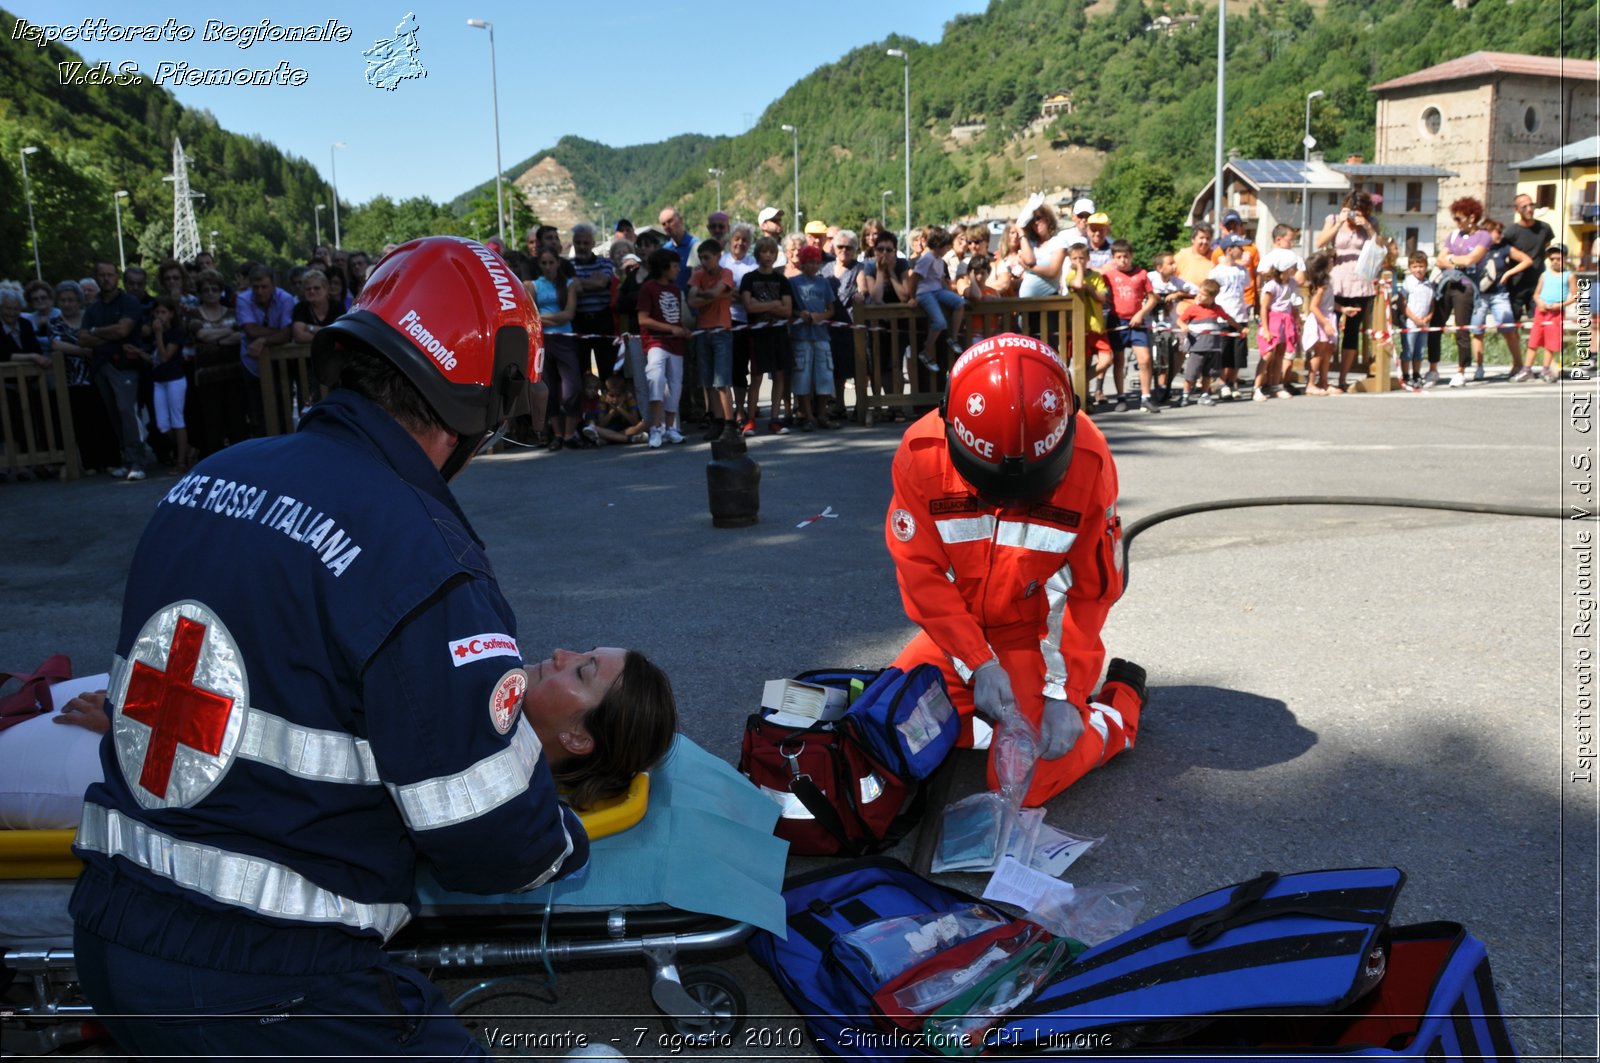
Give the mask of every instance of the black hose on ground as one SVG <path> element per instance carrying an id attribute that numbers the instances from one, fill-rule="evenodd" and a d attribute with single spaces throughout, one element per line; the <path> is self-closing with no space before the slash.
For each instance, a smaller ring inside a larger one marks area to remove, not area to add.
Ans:
<path id="1" fill-rule="evenodd" d="M 1365 506 L 1425 509 L 1493 515 L 1563 519 L 1568 515 L 1558 507 L 1507 506 L 1483 503 L 1387 497 L 1308 495 L 1304 496 L 1273 496 L 1219 500 L 1195 503 L 1163 510 L 1128 525 L 1123 532 L 1123 559 L 1124 590 L 1130 581 L 1131 570 L 1128 561 L 1128 551 L 1134 539 L 1145 530 L 1175 518 L 1207 512 L 1244 508 L 1304 505 L 1337 506 Z"/>

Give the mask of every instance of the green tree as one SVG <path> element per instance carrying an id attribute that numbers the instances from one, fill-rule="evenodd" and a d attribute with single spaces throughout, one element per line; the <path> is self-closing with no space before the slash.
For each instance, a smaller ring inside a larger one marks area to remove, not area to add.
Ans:
<path id="1" fill-rule="evenodd" d="M 1129 241 L 1142 262 L 1157 250 L 1171 249 L 1178 241 L 1181 223 L 1186 215 L 1188 204 L 1177 190 L 1174 174 L 1161 163 L 1118 155 L 1109 162 L 1092 187 L 1097 207 L 1111 216 L 1115 234 Z"/>

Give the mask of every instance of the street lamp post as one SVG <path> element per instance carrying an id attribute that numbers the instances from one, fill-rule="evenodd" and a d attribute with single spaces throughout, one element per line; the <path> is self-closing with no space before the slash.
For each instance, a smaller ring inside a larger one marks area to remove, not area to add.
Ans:
<path id="1" fill-rule="evenodd" d="M 1025 193 L 1031 191 L 1031 182 L 1029 176 L 1031 168 L 1031 163 L 1040 157 L 1036 154 L 1031 154 L 1025 158 L 1025 174 L 1024 189 Z"/>
<path id="2" fill-rule="evenodd" d="M 1218 11 L 1219 21 L 1217 43 L 1216 78 L 1216 103 L 1214 156 L 1214 186 L 1212 228 L 1214 233 L 1220 233 L 1224 199 L 1223 175 L 1224 171 L 1225 87 L 1226 31 L 1226 0 L 1218 0 Z"/>
<path id="3" fill-rule="evenodd" d="M 602 203 L 598 201 L 594 201 L 592 205 L 596 212 L 596 219 L 597 229 L 602 233 L 606 231 L 605 220 L 603 210 Z"/>
<path id="4" fill-rule="evenodd" d="M 341 238 L 339 218 L 336 167 L 336 150 L 347 147 L 345 142 L 340 141 L 333 143 L 330 149 L 330 156 L 334 227 L 335 251 L 341 247 Z"/>
<path id="5" fill-rule="evenodd" d="M 488 30 L 491 54 L 491 73 L 495 136 L 496 160 L 496 186 L 498 229 L 501 245 L 505 245 L 505 226 L 500 137 L 498 118 L 497 79 L 494 33 L 493 23 L 482 19 L 471 18 L 465 21 L 471 27 Z"/>
<path id="6" fill-rule="evenodd" d="M 716 209 L 719 213 L 722 209 L 721 179 L 725 171 L 719 168 L 711 168 L 707 171 L 715 178 L 716 184 Z"/>
<path id="7" fill-rule="evenodd" d="M 116 190 L 113 196 L 114 211 L 116 218 L 117 237 L 119 256 L 119 271 L 125 271 L 126 267 L 122 224 L 120 216 L 120 199 L 128 197 L 129 193 L 125 190 Z"/>
<path id="8" fill-rule="evenodd" d="M 881 216 L 886 225 L 888 220 L 887 213 L 887 201 L 894 194 L 892 190 L 884 190 L 881 194 Z M 871 249 L 863 249 L 864 251 Z"/>
<path id="9" fill-rule="evenodd" d="M 780 129 L 791 133 L 793 137 L 794 169 L 794 183 L 792 223 L 798 227 L 800 214 L 798 190 L 799 186 L 799 161 L 798 130 L 796 126 L 788 124 L 783 124 Z"/>
<path id="10" fill-rule="evenodd" d="M 25 195 L 29 219 L 30 234 L 36 270 L 36 279 L 42 280 L 42 269 L 40 261 L 31 195 L 31 184 L 29 179 L 26 161 L 28 155 L 38 152 L 39 148 L 35 146 L 27 146 L 20 149 Z"/>
<path id="11" fill-rule="evenodd" d="M 216 253 L 216 239 L 219 234 L 219 230 L 212 230 L 209 232 L 210 242 L 210 253 L 214 260 Z"/>
<path id="12" fill-rule="evenodd" d="M 321 246 L 320 217 L 321 213 L 328 205 L 319 203 L 315 205 L 314 215 L 315 227 L 315 242 L 314 249 Z"/>
<path id="13" fill-rule="evenodd" d="M 1309 164 L 1310 152 L 1316 145 L 1316 140 L 1311 136 L 1310 129 L 1311 103 L 1313 99 L 1324 96 L 1324 91 L 1319 89 L 1307 94 L 1305 109 L 1305 134 L 1303 139 L 1304 157 L 1307 172 L 1305 185 L 1302 189 L 1302 222 L 1301 231 L 1302 257 L 1310 254 L 1309 240 L 1310 208 Z"/>
<path id="14" fill-rule="evenodd" d="M 905 174 L 903 208 L 906 246 L 909 248 L 911 225 L 911 145 L 909 119 L 909 54 L 901 48 L 887 49 L 886 54 L 891 57 L 902 58 L 904 66 L 904 170 Z"/>

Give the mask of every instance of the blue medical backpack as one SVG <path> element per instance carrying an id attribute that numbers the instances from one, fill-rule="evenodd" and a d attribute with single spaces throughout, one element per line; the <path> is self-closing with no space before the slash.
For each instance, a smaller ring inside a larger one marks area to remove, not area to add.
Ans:
<path id="1" fill-rule="evenodd" d="M 986 1055 L 1056 1054 L 1236 1059 L 1276 1063 L 1324 1055 L 1400 1059 L 1513 1061 L 1517 1057 L 1495 993 L 1485 947 L 1459 925 L 1447 921 L 1392 928 L 1387 924 L 1405 875 L 1394 867 L 1273 874 L 1195 898 L 1085 952 L 987 1035 Z M 876 858 L 798 877 L 785 885 L 790 930 L 787 942 L 760 932 L 750 950 L 774 977 L 823 1050 L 852 1059 L 895 1060 L 934 1055 L 902 1033 L 887 1030 L 872 1014 L 872 992 L 828 949 L 833 937 L 884 917 L 951 910 L 974 899 L 923 879 L 896 862 Z"/>
<path id="2" fill-rule="evenodd" d="M 939 767 L 956 743 L 960 732 L 960 718 L 951 702 L 942 672 L 933 664 L 922 664 L 905 671 L 893 666 L 879 671 L 847 669 L 819 669 L 801 673 L 796 679 L 814 684 L 847 688 L 857 684 L 860 689 L 851 702 L 847 713 L 855 720 L 857 735 L 879 761 L 904 779 L 925 779 Z"/>

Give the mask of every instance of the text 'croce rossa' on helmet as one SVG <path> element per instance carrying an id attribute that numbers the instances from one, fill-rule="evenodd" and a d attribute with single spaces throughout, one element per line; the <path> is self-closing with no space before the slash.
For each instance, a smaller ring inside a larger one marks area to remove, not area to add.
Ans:
<path id="1" fill-rule="evenodd" d="M 1066 365 L 1052 347 L 1030 337 L 1009 333 L 988 338 L 965 351 L 952 367 L 942 411 L 945 422 L 948 451 L 956 471 L 983 497 L 999 502 L 1018 502 L 1043 496 L 1060 484 L 1073 457 L 1077 405 Z"/>
<path id="2" fill-rule="evenodd" d="M 318 333 L 313 344 L 313 368 L 319 380 L 329 387 L 338 384 L 345 354 L 354 346 L 370 350 L 397 366 L 423 397 L 442 424 L 461 440 L 441 471 L 448 480 L 507 419 L 526 411 L 528 384 L 538 379 L 543 345 L 538 315 L 523 285 L 503 259 L 485 245 L 465 238 L 441 236 L 410 240 L 382 258 L 350 311 Z"/>

